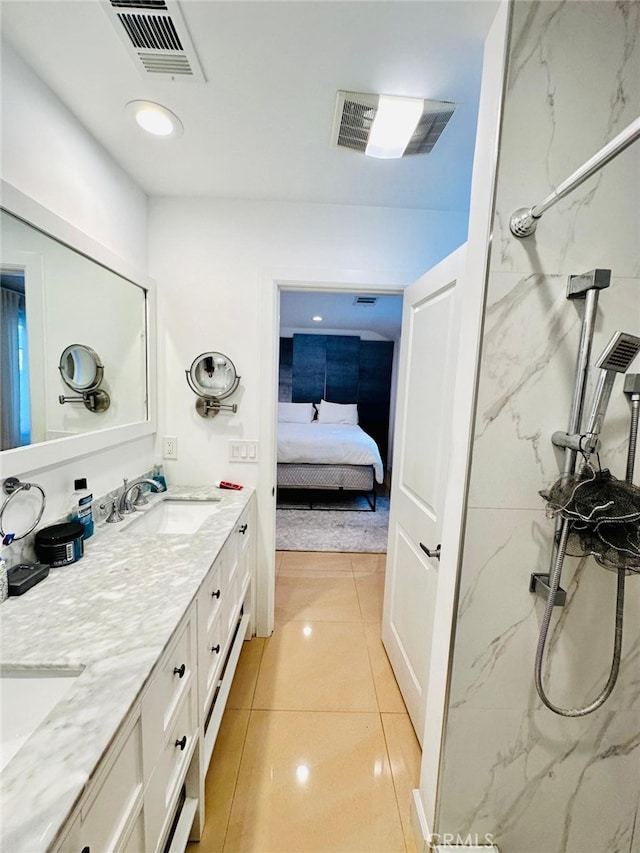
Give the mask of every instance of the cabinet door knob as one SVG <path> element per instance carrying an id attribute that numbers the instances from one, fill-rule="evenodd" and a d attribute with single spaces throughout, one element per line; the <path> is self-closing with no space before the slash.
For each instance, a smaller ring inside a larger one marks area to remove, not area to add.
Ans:
<path id="1" fill-rule="evenodd" d="M 181 679 L 185 675 L 186 667 L 184 663 L 178 668 L 179 667 L 174 667 L 173 673 L 179 675 L 177 676 Z"/>
<path id="2" fill-rule="evenodd" d="M 185 734 L 181 739 L 177 739 L 175 742 L 175 746 L 180 748 L 181 752 L 185 749 L 187 741 L 187 737 Z"/>
<path id="3" fill-rule="evenodd" d="M 212 592 L 212 594 L 211 594 L 213 598 L 219 599 L 221 594 L 221 590 L 219 589 L 215 590 L 217 591 Z"/>
<path id="4" fill-rule="evenodd" d="M 242 534 L 245 534 L 248 526 L 247 523 L 245 523 L 239 528 L 239 532 Z"/>
<path id="5" fill-rule="evenodd" d="M 421 541 L 420 543 L 420 547 L 430 558 L 436 558 L 439 562 L 441 555 L 441 544 L 437 545 L 436 549 L 430 549 L 425 546 Z"/>
<path id="6" fill-rule="evenodd" d="M 211 647 L 211 651 L 217 653 L 215 654 L 219 654 L 221 646 L 219 645 L 221 644 L 214 645 L 216 646 Z"/>

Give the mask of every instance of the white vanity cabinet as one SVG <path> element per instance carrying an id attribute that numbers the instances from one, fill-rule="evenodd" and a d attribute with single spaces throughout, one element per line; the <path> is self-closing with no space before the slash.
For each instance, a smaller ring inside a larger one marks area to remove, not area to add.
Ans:
<path id="1" fill-rule="evenodd" d="M 255 511 L 252 500 L 244 510 L 224 546 L 210 570 L 197 598 L 198 644 L 198 706 L 201 734 L 201 765 L 203 780 L 208 767 L 244 639 L 250 635 L 253 604 L 251 580 L 255 563 Z"/>
<path id="2" fill-rule="evenodd" d="M 54 851 L 61 853 L 183 853 L 189 838 L 198 839 L 204 824 L 204 781 L 243 643 L 251 633 L 255 563 L 255 509 L 252 497 L 239 516 L 184 614 L 112 744 L 97 769 Z"/>

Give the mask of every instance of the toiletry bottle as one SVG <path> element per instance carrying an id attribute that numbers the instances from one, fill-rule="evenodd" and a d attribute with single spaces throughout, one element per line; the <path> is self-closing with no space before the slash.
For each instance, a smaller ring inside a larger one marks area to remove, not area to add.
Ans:
<path id="1" fill-rule="evenodd" d="M 153 472 L 152 479 L 155 481 L 165 490 L 167 489 L 167 485 L 163 470 L 162 464 L 160 460 L 156 459 Z"/>
<path id="2" fill-rule="evenodd" d="M 74 481 L 74 491 L 72 498 L 71 520 L 82 523 L 84 530 L 83 535 L 83 539 L 87 539 L 94 534 L 94 523 L 92 507 L 93 495 L 87 487 L 87 481 L 85 477 Z"/>

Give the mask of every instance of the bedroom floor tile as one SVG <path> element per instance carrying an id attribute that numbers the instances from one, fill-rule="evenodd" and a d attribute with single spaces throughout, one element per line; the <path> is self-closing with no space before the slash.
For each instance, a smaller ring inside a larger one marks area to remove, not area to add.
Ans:
<path id="1" fill-rule="evenodd" d="M 319 621 L 334 621 L 357 622 L 361 620 L 361 608 L 353 577 L 342 572 L 332 572 L 324 571 L 320 573 L 302 576 L 297 572 L 291 577 L 287 570 L 282 570 L 278 580 L 275 597 L 275 616 L 276 626 L 296 620 Z"/>
<path id="2" fill-rule="evenodd" d="M 254 708 L 281 710 L 377 711 L 378 707 L 363 625 L 359 623 L 335 622 L 301 622 L 295 621 L 279 626 L 267 641 L 263 655 L 253 703 Z"/>
<path id="3" fill-rule="evenodd" d="M 269 712 L 254 711 L 251 715 L 224 850 L 230 853 L 253 851 L 265 853 L 353 853 L 364 851 L 383 853 L 404 853 L 405 847 L 382 726 L 378 714 Z"/>

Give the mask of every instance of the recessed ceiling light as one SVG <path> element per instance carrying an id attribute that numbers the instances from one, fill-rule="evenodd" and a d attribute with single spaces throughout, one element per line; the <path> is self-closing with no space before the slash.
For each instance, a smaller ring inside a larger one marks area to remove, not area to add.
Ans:
<path id="1" fill-rule="evenodd" d="M 316 315 L 312 317 L 312 320 L 315 322 L 321 322 L 323 321 L 323 317 L 319 315 Z"/>
<path id="2" fill-rule="evenodd" d="M 181 136 L 184 130 L 182 123 L 177 116 L 164 106 L 150 101 L 138 100 L 127 103 L 125 108 L 127 112 L 143 130 L 153 135 L 166 138 Z"/>

